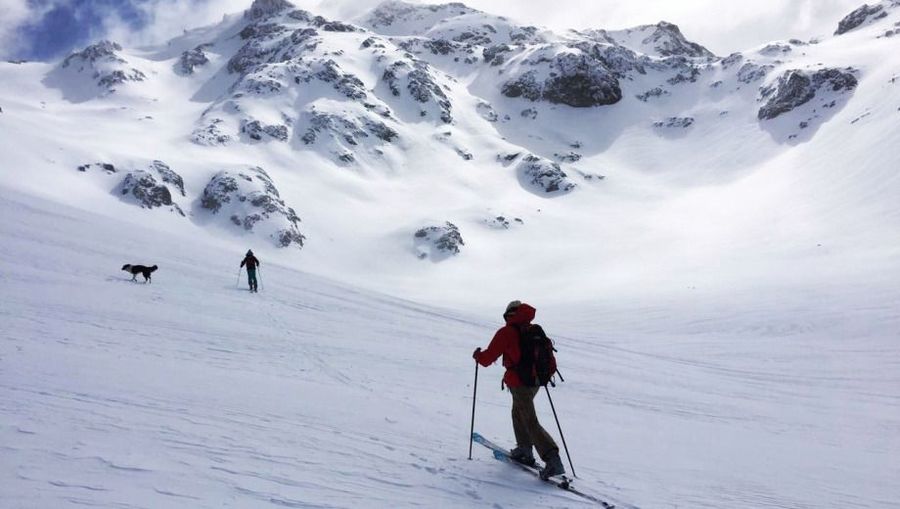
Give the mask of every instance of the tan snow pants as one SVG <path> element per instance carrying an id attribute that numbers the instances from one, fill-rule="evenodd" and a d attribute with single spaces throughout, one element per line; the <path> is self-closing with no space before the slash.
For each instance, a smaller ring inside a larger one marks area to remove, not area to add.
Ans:
<path id="1" fill-rule="evenodd" d="M 535 447 L 539 455 L 545 462 L 550 455 L 559 451 L 558 447 L 547 431 L 539 424 L 533 401 L 541 387 L 522 387 L 509 388 L 512 396 L 512 419 L 516 442 L 519 447 Z"/>

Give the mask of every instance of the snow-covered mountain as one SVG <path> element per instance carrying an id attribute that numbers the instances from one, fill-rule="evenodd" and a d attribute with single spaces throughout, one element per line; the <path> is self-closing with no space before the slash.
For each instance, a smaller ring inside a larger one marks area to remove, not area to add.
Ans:
<path id="1" fill-rule="evenodd" d="M 227 16 L 218 25 L 191 30 L 160 48 L 128 49 L 104 40 L 55 63 L 2 64 L 0 87 L 4 139 L 18 150 L 3 153 L 5 187 L 34 191 L 75 206 L 96 207 L 185 231 L 211 230 L 240 242 L 289 247 L 291 256 L 334 276 L 353 266 L 396 283 L 411 274 L 455 281 L 465 274 L 482 273 L 536 241 L 563 233 L 580 247 L 561 243 L 575 267 L 598 262 L 621 274 L 620 250 L 647 253 L 663 242 L 678 251 L 704 242 L 729 247 L 727 254 L 713 248 L 701 265 L 765 244 L 778 252 L 860 233 L 857 222 L 881 222 L 893 208 L 895 156 L 881 149 L 894 144 L 898 92 L 894 34 L 900 13 L 890 0 L 857 10 L 840 22 L 836 33 L 812 41 L 786 40 L 718 57 L 667 22 L 615 31 L 600 29 L 557 33 L 472 9 L 460 4 L 426 5 L 389 1 L 349 23 L 314 15 L 284 0 L 257 1 L 244 13 Z M 460 240 L 437 265 L 421 261 L 421 228 L 444 228 L 449 222 Z M 648 257 L 647 266 L 696 270 L 697 257 Z M 759 204 L 759 199 L 796 206 L 776 218 L 786 237 L 771 232 L 773 208 Z M 508 269 L 527 275 L 544 263 L 542 258 L 522 257 Z M 692 197 L 712 193 L 734 196 L 722 209 Z M 690 232 L 673 225 L 695 223 Z M 844 151 L 832 148 L 853 138 Z"/>
<path id="2" fill-rule="evenodd" d="M 471 398 L 471 349 L 485 344 L 506 300 L 532 301 L 556 338 L 569 381 L 558 393 L 584 488 L 643 507 L 891 507 L 898 446 L 897 344 L 900 268 L 900 1 L 886 0 L 854 10 L 817 39 L 776 41 L 730 55 L 716 55 L 668 21 L 621 30 L 548 30 L 453 3 L 429 5 L 391 0 L 352 19 L 329 19 L 282 0 L 255 0 L 250 8 L 155 47 L 131 48 L 103 40 L 55 62 L 0 62 L 0 304 L 0 446 L 4 451 L 0 498 L 19 508 L 91 504 L 128 507 L 224 507 L 575 506 L 580 502 L 526 481 L 489 460 L 462 464 Z M 508 432 L 508 401 L 491 380 L 480 391 L 479 429 L 498 439 Z M 263 259 L 263 290 L 253 302 L 232 288 L 240 256 L 250 246 Z M 131 285 L 121 264 L 159 263 L 152 286 Z"/>

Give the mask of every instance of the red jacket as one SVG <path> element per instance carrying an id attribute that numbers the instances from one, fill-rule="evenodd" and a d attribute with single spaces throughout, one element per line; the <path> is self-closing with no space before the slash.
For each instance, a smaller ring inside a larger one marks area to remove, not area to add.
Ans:
<path id="1" fill-rule="evenodd" d="M 536 309 L 527 304 L 521 304 L 515 313 L 506 320 L 506 325 L 497 331 L 487 348 L 479 353 L 476 359 L 480 365 L 487 367 L 503 355 L 502 365 L 507 368 L 503 378 L 504 383 L 509 387 L 516 387 L 523 386 L 514 368 L 520 358 L 519 342 L 520 338 L 518 327 L 531 323 L 535 316 Z"/>

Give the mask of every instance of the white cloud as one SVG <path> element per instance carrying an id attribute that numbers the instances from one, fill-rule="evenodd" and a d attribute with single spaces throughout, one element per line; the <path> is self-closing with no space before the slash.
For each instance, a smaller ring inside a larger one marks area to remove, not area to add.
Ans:
<path id="1" fill-rule="evenodd" d="M 117 15 L 112 14 L 104 20 L 103 27 L 105 37 L 128 46 L 141 46 L 161 43 L 179 35 L 185 30 L 216 23 L 222 19 L 223 15 L 241 11 L 249 7 L 253 0 L 150 0 L 134 4 L 145 17 L 147 25 L 136 31 Z"/>
<path id="2" fill-rule="evenodd" d="M 9 58 L 17 53 L 21 48 L 20 42 L 17 37 L 16 30 L 24 23 L 30 19 L 31 11 L 26 0 L 0 0 L 0 58 Z"/>

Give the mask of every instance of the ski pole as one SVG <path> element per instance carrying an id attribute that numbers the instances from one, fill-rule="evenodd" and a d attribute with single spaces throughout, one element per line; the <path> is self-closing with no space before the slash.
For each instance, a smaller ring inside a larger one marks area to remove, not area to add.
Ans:
<path id="1" fill-rule="evenodd" d="M 242 271 L 242 267 L 239 267 L 239 270 L 237 276 L 236 283 L 235 287 L 237 288 L 239 287 L 240 275 Z"/>
<path id="2" fill-rule="evenodd" d="M 472 413 L 471 420 L 470 435 L 469 454 L 468 459 L 471 460 L 472 458 L 472 451 L 473 441 L 474 427 L 475 409 L 477 393 L 478 367 L 478 363 L 476 359 L 475 366 L 475 373 L 473 393 Z"/>
<path id="3" fill-rule="evenodd" d="M 557 424 L 567 457 L 573 477 L 577 478 L 572 462 L 560 424 L 548 387 L 545 385 L 545 389 L 548 396 L 555 419 Z"/>
<path id="4" fill-rule="evenodd" d="M 257 269 L 259 278 L 260 287 L 261 286 L 264 291 L 264 287 L 261 275 L 261 267 L 257 265 Z"/>

